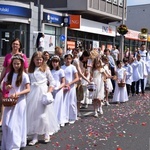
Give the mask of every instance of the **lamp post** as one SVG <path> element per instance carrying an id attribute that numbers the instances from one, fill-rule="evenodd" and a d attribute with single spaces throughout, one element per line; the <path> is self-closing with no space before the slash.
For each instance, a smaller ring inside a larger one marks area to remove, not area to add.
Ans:
<path id="1" fill-rule="evenodd" d="M 121 47 L 120 52 L 120 60 L 122 60 L 124 56 L 124 35 L 121 35 L 121 39 L 120 42 L 121 40 L 120 45 L 120 49 Z M 127 0 L 123 0 L 123 4 L 122 13 L 122 24 L 125 24 L 125 8 L 126 4 L 125 1 Z"/>

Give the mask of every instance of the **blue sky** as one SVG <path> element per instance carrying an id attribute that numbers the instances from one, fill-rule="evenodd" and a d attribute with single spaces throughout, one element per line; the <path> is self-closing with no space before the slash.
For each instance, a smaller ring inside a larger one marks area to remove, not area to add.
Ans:
<path id="1" fill-rule="evenodd" d="M 127 4 L 128 6 L 135 5 L 148 4 L 150 4 L 150 0 L 127 0 Z"/>

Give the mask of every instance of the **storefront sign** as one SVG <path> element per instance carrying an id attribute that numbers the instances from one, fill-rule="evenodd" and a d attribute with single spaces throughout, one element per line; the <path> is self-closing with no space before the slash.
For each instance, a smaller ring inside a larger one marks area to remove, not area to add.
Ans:
<path id="1" fill-rule="evenodd" d="M 69 15 L 70 19 L 69 28 L 80 28 L 81 16 L 82 15 Z"/>
<path id="2" fill-rule="evenodd" d="M 139 34 L 140 32 L 132 30 L 129 30 L 127 34 L 125 34 L 125 38 L 129 39 L 138 40 L 139 40 Z"/>
<path id="3" fill-rule="evenodd" d="M 116 35 L 116 28 L 115 26 L 102 23 L 100 23 L 98 22 L 85 19 L 82 18 L 81 21 L 81 25 L 80 29 L 76 29 L 76 30 L 92 33 L 99 34 L 109 36 L 115 37 Z"/>
<path id="4" fill-rule="evenodd" d="M 63 17 L 55 14 L 45 13 L 44 11 L 43 16 L 43 21 L 49 23 L 61 24 L 63 20 Z"/>
<path id="5" fill-rule="evenodd" d="M 27 18 L 31 18 L 31 9 L 17 6 L 7 5 L 0 4 L 0 15 L 9 15 L 23 17 Z"/>
<path id="6" fill-rule="evenodd" d="M 67 41 L 67 49 L 71 48 L 72 49 L 76 48 L 75 47 L 75 41 Z"/>
<path id="7" fill-rule="evenodd" d="M 107 25 L 103 25 L 102 28 L 102 32 L 104 32 L 110 34 L 111 34 L 113 30 L 112 31 L 112 27 Z"/>

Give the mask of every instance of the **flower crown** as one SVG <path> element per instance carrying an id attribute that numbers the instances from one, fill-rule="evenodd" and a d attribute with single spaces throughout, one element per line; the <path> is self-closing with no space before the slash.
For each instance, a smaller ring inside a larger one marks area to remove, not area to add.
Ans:
<path id="1" fill-rule="evenodd" d="M 24 62 L 25 61 L 22 55 L 18 54 L 14 54 L 16 55 L 13 55 L 11 59 L 13 60 L 14 59 L 18 59 L 23 61 Z"/>
<path id="2" fill-rule="evenodd" d="M 58 55 L 53 55 L 51 58 L 52 61 L 55 57 L 56 58 L 60 61 L 60 57 Z"/>

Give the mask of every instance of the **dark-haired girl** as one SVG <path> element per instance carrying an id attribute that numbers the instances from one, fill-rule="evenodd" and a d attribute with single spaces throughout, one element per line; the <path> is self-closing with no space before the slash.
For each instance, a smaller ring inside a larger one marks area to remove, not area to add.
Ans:
<path id="1" fill-rule="evenodd" d="M 2 150 L 11 150 L 15 149 L 16 150 L 20 150 L 21 147 L 25 147 L 26 145 L 26 138 L 27 140 L 26 131 L 27 131 L 26 124 L 26 95 L 30 90 L 30 83 L 28 75 L 24 72 L 24 60 L 22 56 L 18 54 L 12 56 L 10 67 L 10 70 L 8 74 L 7 73 L 4 79 L 5 87 L 8 91 L 9 91 L 8 96 L 13 98 L 18 97 L 18 100 L 16 105 L 11 107 L 5 107 L 3 120 L 2 127 L 3 134 L 2 139 Z"/>
<path id="2" fill-rule="evenodd" d="M 114 102 L 121 103 L 119 102 L 124 102 L 128 101 L 128 96 L 127 92 L 126 85 L 124 87 L 120 87 L 119 88 L 118 83 L 123 82 L 121 83 L 125 83 L 126 79 L 126 69 L 122 67 L 122 61 L 119 60 L 117 61 L 116 62 L 117 67 L 116 72 L 116 78 L 117 76 L 115 84 L 115 89 L 112 101 Z"/>
<path id="3" fill-rule="evenodd" d="M 52 56 L 50 64 L 51 72 L 53 77 L 55 81 L 55 87 L 53 92 L 54 100 L 55 98 L 54 103 L 54 107 L 55 113 L 57 117 L 58 123 L 62 126 L 66 125 L 65 124 L 64 107 L 64 99 L 63 88 L 65 84 L 65 77 L 64 70 L 60 68 L 60 60 L 59 56 L 55 55 L 53 56 Z"/>
<path id="4" fill-rule="evenodd" d="M 77 70 L 75 66 L 71 64 L 72 60 L 73 60 L 73 56 L 72 53 L 66 53 L 64 56 L 65 61 L 65 65 L 62 66 L 63 71 L 64 69 L 65 74 L 65 78 L 64 95 L 64 99 L 65 111 L 65 115 L 66 123 L 68 123 L 73 124 L 77 119 L 77 104 L 76 89 L 75 84 L 79 79 Z"/>

